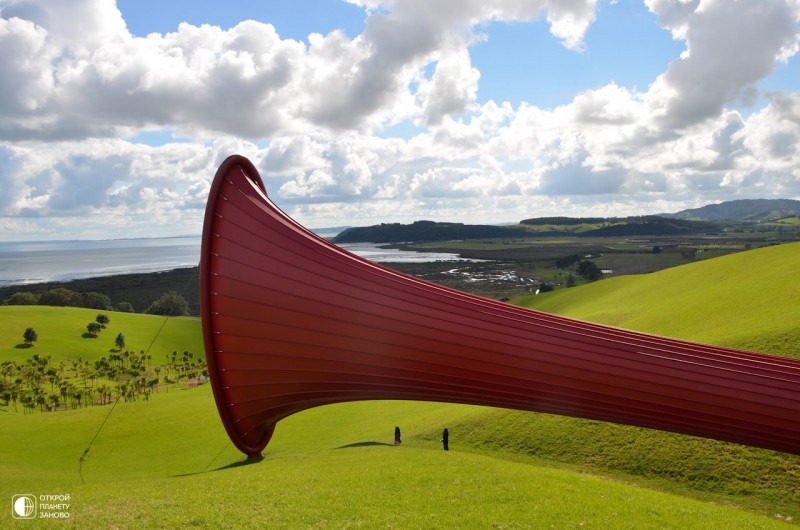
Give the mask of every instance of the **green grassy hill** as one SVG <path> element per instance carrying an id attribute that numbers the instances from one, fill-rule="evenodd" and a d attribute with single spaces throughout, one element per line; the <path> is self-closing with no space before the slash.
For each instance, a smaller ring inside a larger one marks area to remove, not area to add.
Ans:
<path id="1" fill-rule="evenodd" d="M 518 298 L 513 302 L 530 308 L 610 325 L 679 338 L 787 356 L 800 357 L 800 284 L 797 279 L 800 268 L 800 242 L 752 250 L 655 272 L 651 274 L 610 278 L 576 288 Z"/>
<path id="2" fill-rule="evenodd" d="M 281 421 L 262 461 L 247 465 L 225 436 L 208 385 L 190 389 L 180 384 L 159 390 L 150 400 L 29 415 L 0 405 L 0 497 L 9 500 L 16 494 L 71 495 L 68 521 L 14 521 L 8 509 L 0 514 L 0 527 L 70 525 L 81 528 L 527 528 L 784 528 L 800 519 L 800 457 L 673 434 L 556 416 L 460 405 L 411 402 L 360 402 L 314 408 Z M 657 333 L 729 345 L 760 344 L 762 351 L 790 354 L 799 304 L 794 278 L 800 254 L 800 245 L 785 245 L 698 263 L 645 276 L 607 280 L 534 298 L 537 307 Z M 158 334 L 151 350 L 155 362 L 174 350 L 202 351 L 199 321 L 107 312 L 112 322 L 96 340 L 81 337 L 98 312 L 78 308 L 0 307 L 0 361 L 52 354 L 54 359 L 82 355 L 86 360 L 107 355 L 117 333 L 125 333 L 130 348 L 145 350 Z M 35 327 L 40 339 L 32 348 L 18 348 L 25 327 Z M 451 452 L 442 452 L 438 437 L 445 426 L 451 430 Z M 399 448 L 390 445 L 395 424 L 402 427 L 404 442 Z M 79 458 L 91 443 L 82 465 Z"/>
<path id="3" fill-rule="evenodd" d="M 441 427 L 488 410 L 457 405 L 410 402 L 366 402 L 326 406 L 300 413 L 281 422 L 264 460 L 248 465 L 230 444 L 220 426 L 207 385 L 196 389 L 172 390 L 147 402 L 121 403 L 107 419 L 79 472 L 79 457 L 109 412 L 106 406 L 54 414 L 12 415 L 2 419 L 0 434 L 0 497 L 7 499 L 18 493 L 70 496 L 69 524 L 81 528 L 517 528 L 532 527 L 659 528 L 785 528 L 784 521 L 717 503 L 632 485 L 625 482 L 507 458 L 502 452 L 479 454 L 463 447 L 456 428 L 450 452 L 441 451 L 437 440 Z M 405 442 L 399 447 L 390 446 L 394 424 L 402 425 Z M 0 518 L 0 527 L 15 527 L 7 511 Z M 38 527 L 52 527 L 53 520 L 29 522 Z"/>
<path id="4" fill-rule="evenodd" d="M 187 350 L 203 356 L 203 342 L 199 319 L 188 317 L 167 318 L 160 316 L 77 308 L 37 306 L 0 306 L 0 360 L 23 360 L 36 353 L 42 356 L 51 355 L 54 362 L 81 357 L 85 360 L 95 360 L 115 348 L 115 338 L 120 332 L 124 335 L 127 349 L 138 351 L 148 350 L 156 362 L 163 362 L 165 356 L 176 349 L 180 352 Z M 110 323 L 96 338 L 86 337 L 88 323 L 95 321 L 97 314 L 108 315 Z M 24 347 L 23 334 L 27 327 L 33 327 L 39 338 L 31 348 Z"/>

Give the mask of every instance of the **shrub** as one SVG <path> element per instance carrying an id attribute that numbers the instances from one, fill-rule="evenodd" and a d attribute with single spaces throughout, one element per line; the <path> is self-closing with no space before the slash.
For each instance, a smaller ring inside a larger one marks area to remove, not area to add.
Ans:
<path id="1" fill-rule="evenodd" d="M 56 306 L 65 306 L 80 307 L 82 303 L 82 296 L 80 293 L 64 288 L 56 288 L 43 292 L 39 298 L 39 303 L 43 305 Z"/>
<path id="2" fill-rule="evenodd" d="M 128 302 L 122 302 L 117 305 L 116 310 L 116 311 L 120 312 L 124 312 L 131 313 L 135 312 L 134 308 L 132 304 Z"/>
<path id="3" fill-rule="evenodd" d="M 35 305 L 39 303 L 39 297 L 33 293 L 25 292 L 16 292 L 5 302 L 9 305 Z"/>
<path id="4" fill-rule="evenodd" d="M 111 302 L 109 297 L 104 294 L 96 292 L 81 293 L 81 306 L 86 308 L 106 310 L 111 309 Z"/>
<path id="5" fill-rule="evenodd" d="M 188 303 L 181 295 L 174 291 L 169 291 L 165 293 L 146 310 L 146 313 L 168 316 L 184 316 L 189 314 Z"/>

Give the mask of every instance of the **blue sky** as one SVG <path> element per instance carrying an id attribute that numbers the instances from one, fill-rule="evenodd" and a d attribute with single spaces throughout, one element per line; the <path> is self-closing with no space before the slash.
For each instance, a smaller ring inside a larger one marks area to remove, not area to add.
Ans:
<path id="1" fill-rule="evenodd" d="M 472 48 L 473 63 L 482 73 L 478 96 L 482 100 L 510 101 L 516 107 L 523 101 L 545 107 L 568 104 L 580 90 L 602 86 L 614 82 L 631 87 L 647 87 L 685 47 L 674 41 L 667 31 L 659 29 L 655 24 L 655 16 L 646 9 L 643 3 L 628 0 L 614 5 L 601 6 L 597 21 L 586 31 L 584 51 L 576 52 L 568 49 L 550 35 L 546 22 L 542 20 L 532 23 L 494 23 L 486 28 L 487 40 Z"/>
<path id="2" fill-rule="evenodd" d="M 615 82 L 628 86 L 647 87 L 683 51 L 684 45 L 672 39 L 669 31 L 656 27 L 656 17 L 641 1 L 622 0 L 616 4 L 601 3 L 597 20 L 586 33 L 584 50 L 577 52 L 566 48 L 550 34 L 547 22 L 541 17 L 531 22 L 489 22 L 479 30 L 487 37 L 470 48 L 472 63 L 481 73 L 478 101 L 508 101 L 516 107 L 523 101 L 545 107 L 568 103 L 579 91 Z M 334 30 L 343 30 L 349 37 L 357 37 L 364 29 L 365 11 L 354 5 L 332 0 L 305 0 L 293 2 L 266 2 L 237 0 L 223 3 L 176 0 L 162 2 L 147 0 L 119 0 L 117 4 L 132 34 L 143 37 L 152 32 L 163 33 L 174 31 L 182 21 L 195 25 L 212 24 L 227 29 L 248 18 L 271 23 L 282 37 L 306 41 L 310 33 L 326 34 Z"/>
<path id="3" fill-rule="evenodd" d="M 138 0 L 0 0 L 0 240 L 131 237 L 199 233 L 210 180 L 224 157 L 237 152 L 254 160 L 275 202 L 304 225 L 318 227 L 432 220 L 505 223 L 542 215 L 621 215 L 666 212 L 740 198 L 800 198 L 800 67 L 797 59 L 800 6 L 792 0 L 352 0 L 190 2 Z"/>
<path id="4" fill-rule="evenodd" d="M 281 37 L 305 41 L 310 33 L 326 34 L 337 29 L 345 31 L 352 38 L 363 32 L 365 15 L 363 9 L 352 4 L 331 0 L 264 1 L 258 0 L 230 0 L 223 2 L 200 2 L 189 0 L 172 0 L 165 2 L 146 0 L 118 0 L 117 5 L 131 33 L 143 37 L 150 33 L 164 33 L 176 31 L 180 23 L 184 22 L 195 25 L 212 24 L 228 30 L 244 20 L 251 19 L 270 23 L 276 27 Z"/>

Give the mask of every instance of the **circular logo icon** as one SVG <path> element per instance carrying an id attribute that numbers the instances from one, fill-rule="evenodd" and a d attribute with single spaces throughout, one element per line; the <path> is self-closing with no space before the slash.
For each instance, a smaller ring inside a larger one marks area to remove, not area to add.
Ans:
<path id="1" fill-rule="evenodd" d="M 13 515 L 17 518 L 27 519 L 28 518 L 34 518 L 36 514 L 36 500 L 34 495 L 15 495 L 12 501 L 12 505 Z"/>

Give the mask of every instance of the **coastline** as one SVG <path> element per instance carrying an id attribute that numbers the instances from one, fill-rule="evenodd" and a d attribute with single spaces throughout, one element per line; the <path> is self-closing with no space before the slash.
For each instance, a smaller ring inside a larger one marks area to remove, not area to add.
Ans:
<path id="1" fill-rule="evenodd" d="M 199 315 L 199 263 L 200 243 L 199 238 L 185 236 L 136 240 L 136 245 L 131 246 L 131 240 L 25 242 L 21 243 L 0 243 L 0 305 L 15 293 L 25 292 L 37 295 L 52 289 L 63 288 L 82 293 L 98 292 L 110 297 L 112 309 L 123 302 L 129 302 L 137 313 L 143 312 L 164 293 L 171 290 L 181 294 L 187 301 L 191 315 Z M 373 243 L 356 243 L 339 245 L 344 249 L 371 261 L 391 265 L 419 265 L 431 262 L 477 261 L 460 258 L 456 253 L 420 252 L 393 248 Z"/>

